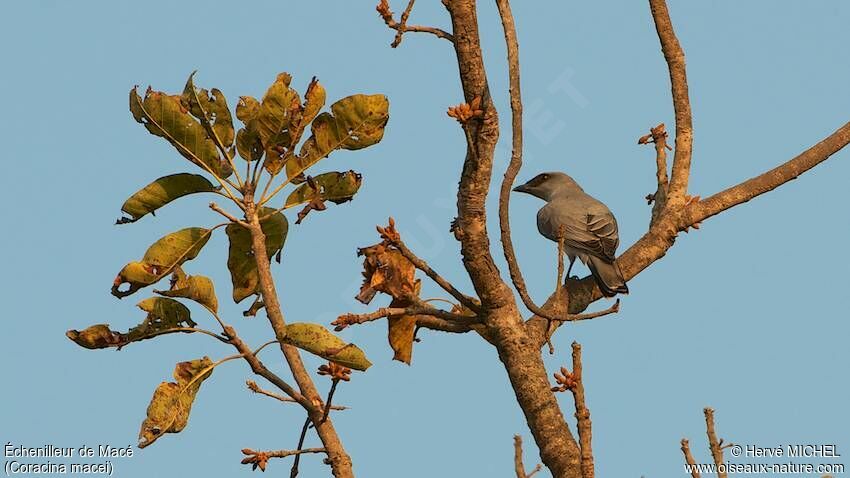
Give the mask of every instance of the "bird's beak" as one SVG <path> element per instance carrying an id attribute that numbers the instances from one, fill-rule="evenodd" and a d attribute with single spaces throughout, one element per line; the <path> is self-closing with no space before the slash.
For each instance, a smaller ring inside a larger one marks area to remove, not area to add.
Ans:
<path id="1" fill-rule="evenodd" d="M 527 184 L 523 184 L 513 188 L 514 193 L 515 192 L 527 193 L 530 194 L 530 189 L 528 185 Z"/>

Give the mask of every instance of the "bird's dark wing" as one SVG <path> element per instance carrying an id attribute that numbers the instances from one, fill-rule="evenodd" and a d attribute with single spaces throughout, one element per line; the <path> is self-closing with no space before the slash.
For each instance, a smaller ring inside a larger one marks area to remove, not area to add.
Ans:
<path id="1" fill-rule="evenodd" d="M 542 208 L 538 215 L 538 229 L 545 237 L 557 242 L 559 230 L 563 230 L 565 245 L 569 248 L 586 252 L 609 262 L 613 262 L 619 242 L 617 222 L 610 210 L 603 204 L 588 197 L 586 200 L 577 203 L 572 201 L 553 201 Z"/>
<path id="2" fill-rule="evenodd" d="M 588 231 L 595 239 L 595 241 L 583 244 L 587 247 L 591 248 L 596 255 L 610 261 L 614 261 L 617 247 L 619 243 L 618 228 L 616 220 L 612 213 L 605 208 L 605 211 L 593 212 L 587 214 L 586 218 Z"/>

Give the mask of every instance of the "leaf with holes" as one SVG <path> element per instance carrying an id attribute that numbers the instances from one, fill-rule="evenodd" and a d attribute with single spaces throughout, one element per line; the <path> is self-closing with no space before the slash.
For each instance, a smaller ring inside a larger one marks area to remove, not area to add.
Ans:
<path id="1" fill-rule="evenodd" d="M 213 88 L 209 91 L 195 86 L 193 81 L 194 71 L 188 79 L 183 92 L 183 101 L 188 105 L 190 114 L 196 118 L 205 128 L 209 137 L 214 140 L 216 136 L 224 148 L 229 148 L 234 140 L 234 130 L 231 113 L 227 105 L 226 99 L 220 90 Z"/>
<path id="2" fill-rule="evenodd" d="M 285 335 L 283 342 L 344 366 L 357 370 L 364 371 L 371 366 L 371 362 L 366 358 L 365 353 L 354 344 L 346 343 L 321 325 L 310 323 L 292 323 L 285 326 Z"/>
<path id="3" fill-rule="evenodd" d="M 247 161 L 256 161 L 262 158 L 263 152 L 263 147 L 259 137 L 258 126 L 256 119 L 260 106 L 259 101 L 250 96 L 241 96 L 236 108 L 236 116 L 245 126 L 238 131 L 236 137 L 236 147 L 240 156 Z"/>
<path id="4" fill-rule="evenodd" d="M 258 293 L 259 278 L 252 245 L 251 235 L 248 230 L 237 224 L 229 224 L 225 229 L 230 242 L 227 265 L 230 272 L 233 286 L 233 299 L 237 304 L 247 297 Z M 283 247 L 288 230 L 288 223 L 284 215 L 270 208 L 262 208 L 259 214 L 261 218 L 268 216 L 261 223 L 261 227 L 266 237 L 266 248 L 269 261 Z"/>
<path id="5" fill-rule="evenodd" d="M 123 224 L 135 222 L 149 213 L 153 214 L 156 210 L 177 199 L 190 194 L 206 192 L 213 192 L 218 189 L 204 177 L 196 174 L 180 173 L 162 177 L 154 181 L 135 193 L 123 203 L 121 210 L 131 217 L 120 217 L 115 224 Z"/>
<path id="6" fill-rule="evenodd" d="M 324 201 L 330 201 L 336 204 L 340 204 L 352 200 L 354 196 L 360 188 L 362 181 L 362 176 L 354 171 L 348 171 L 346 172 L 332 172 L 324 173 L 312 178 L 315 187 L 308 182 L 300 185 L 287 197 L 284 207 L 288 208 L 303 204 L 308 202 L 317 196 Z"/>
<path id="7" fill-rule="evenodd" d="M 179 153 L 187 159 L 206 170 L 208 169 L 221 178 L 229 177 L 232 171 L 226 159 L 221 157 L 214 142 L 203 125 L 191 115 L 181 95 L 170 95 L 148 89 L 143 100 L 139 95 L 135 87 L 130 92 L 130 110 L 135 120 L 144 125 L 151 134 L 164 138 L 177 149 Z"/>
<path id="8" fill-rule="evenodd" d="M 282 157 L 292 149 L 295 136 L 292 130 L 300 125 L 302 109 L 298 93 L 289 86 L 292 77 L 286 73 L 280 73 L 273 84 L 269 88 L 263 98 L 255 117 L 258 136 L 266 154 L 265 166 L 272 174 L 276 174 L 282 167 Z"/>
<path id="9" fill-rule="evenodd" d="M 193 276 L 187 275 L 180 267 L 174 268 L 169 290 L 165 291 L 155 290 L 154 292 L 166 297 L 172 297 L 187 298 L 199 303 L 214 313 L 218 311 L 218 304 L 213 281 L 208 277 L 197 275 Z"/>
<path id="10" fill-rule="evenodd" d="M 210 377 L 213 370 L 213 363 L 207 356 L 200 359 L 177 363 L 173 374 L 176 382 L 164 382 L 159 385 L 154 393 L 147 410 L 147 415 L 141 426 L 138 447 L 143 448 L 149 446 L 166 433 L 177 433 L 183 430 L 187 425 L 192 405 L 203 381 Z"/>
<path id="11" fill-rule="evenodd" d="M 186 261 L 194 259 L 210 238 L 213 229 L 193 227 L 183 229 L 165 236 L 161 238 L 148 248 L 141 261 L 129 262 L 118 274 L 113 284 L 112 294 L 120 298 L 130 295 L 140 289 L 156 283 Z M 118 289 L 125 283 L 129 284 L 129 288 L 125 292 Z"/>
<path id="12" fill-rule="evenodd" d="M 119 349 L 130 343 L 152 338 L 169 330 L 180 328 L 190 328 L 198 325 L 190 318 L 190 311 L 184 305 L 177 301 L 169 298 L 153 297 L 142 301 L 137 306 L 148 314 L 143 322 L 124 333 L 111 330 L 108 324 L 99 324 L 91 326 L 81 331 L 73 330 L 66 331 L 66 336 L 80 346 L 91 349 L 96 349 L 116 347 Z"/>
<path id="13" fill-rule="evenodd" d="M 287 178 L 292 178 L 300 175 L 310 167 L 337 149 L 357 150 L 376 144 L 382 139 L 385 126 L 389 118 L 389 102 L 384 95 L 364 95 L 360 94 L 344 98 L 331 105 L 331 113 L 322 113 L 313 120 L 311 128 L 312 134 L 303 144 L 298 155 L 286 162 L 286 170 Z"/>

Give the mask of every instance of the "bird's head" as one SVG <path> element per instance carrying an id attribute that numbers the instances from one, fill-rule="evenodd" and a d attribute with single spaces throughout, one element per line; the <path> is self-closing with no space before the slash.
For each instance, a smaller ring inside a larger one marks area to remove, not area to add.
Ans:
<path id="1" fill-rule="evenodd" d="M 547 201 L 559 194 L 568 194 L 572 192 L 582 192 L 581 188 L 571 177 L 564 173 L 558 172 L 546 172 L 537 175 L 527 182 L 514 188 L 513 191 L 526 193 Z"/>

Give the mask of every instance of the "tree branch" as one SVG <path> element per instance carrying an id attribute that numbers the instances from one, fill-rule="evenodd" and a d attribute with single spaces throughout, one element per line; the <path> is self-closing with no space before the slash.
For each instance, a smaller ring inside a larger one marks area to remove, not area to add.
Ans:
<path id="1" fill-rule="evenodd" d="M 441 276 L 434 270 L 428 264 L 409 249 L 399 235 L 381 233 L 381 237 L 389 242 L 398 249 L 399 252 L 418 269 L 424 273 L 443 289 L 462 304 L 471 310 L 476 311 L 480 311 L 480 304 L 474 299 L 464 294 L 457 289 L 447 280 Z M 394 220 L 390 217 L 389 222 L 389 229 L 394 231 Z"/>
<path id="2" fill-rule="evenodd" d="M 585 392 L 583 385 L 581 351 L 581 345 L 576 342 L 572 342 L 572 356 L 573 366 L 572 375 L 575 382 L 575 386 L 571 388 L 574 398 L 576 411 L 575 416 L 577 420 L 577 426 L 579 437 L 579 442 L 581 453 L 581 462 L 582 478 L 594 478 L 594 460 L 591 443 L 592 441 L 592 427 L 591 423 L 590 412 L 586 405 Z"/>
<path id="3" fill-rule="evenodd" d="M 285 322 L 272 276 L 265 241 L 265 236 L 259 221 L 258 211 L 252 193 L 245 194 L 246 214 L 252 241 L 252 248 L 256 260 L 259 282 L 258 287 L 265 305 L 267 316 L 295 381 L 308 404 L 305 408 L 327 452 L 334 478 L 354 478 L 351 459 L 345 450 L 331 420 L 322 421 L 322 411 L 311 404 L 321 402 L 317 389 L 306 369 L 297 348 L 285 344 L 281 341 L 286 336 Z"/>
<path id="4" fill-rule="evenodd" d="M 715 430 L 714 417 L 714 410 L 708 407 L 705 407 L 704 412 L 706 423 L 706 428 L 709 445 L 713 460 L 717 468 L 717 474 L 718 478 L 727 478 L 727 473 L 722 469 L 723 459 L 722 440 L 718 440 Z"/>
<path id="5" fill-rule="evenodd" d="M 284 380 L 269 370 L 259 359 L 256 355 L 238 335 L 233 327 L 225 326 L 225 333 L 229 339 L 231 344 L 239 351 L 255 373 L 265 378 L 309 411 L 315 408 L 312 402 L 296 390 Z"/>
<path id="6" fill-rule="evenodd" d="M 446 311 L 425 305 L 422 301 L 419 302 L 409 307 L 382 307 L 373 312 L 361 314 L 343 314 L 330 324 L 335 326 L 335 331 L 340 331 L 351 325 L 355 325 L 393 316 L 418 316 L 425 315 L 466 325 L 480 323 L 480 318 L 473 316 L 467 316 Z"/>
<path id="7" fill-rule="evenodd" d="M 681 46 L 676 36 L 665 0 L 649 0 L 652 15 L 663 53 L 669 71 L 676 126 L 675 149 L 668 196 L 672 207 L 681 206 L 685 202 L 684 197 L 688 189 L 688 185 L 692 152 L 692 139 L 693 133 L 691 108 L 689 99 L 686 70 L 685 55 Z"/>
<path id="8" fill-rule="evenodd" d="M 416 0 L 410 0 L 401 17 L 401 21 L 397 23 L 394 19 L 387 0 L 381 0 L 376 9 L 388 27 L 397 31 L 396 35 L 391 45 L 392 49 L 398 47 L 402 40 L 402 37 L 405 32 L 413 32 L 428 33 L 449 41 L 454 43 L 454 37 L 449 33 L 438 28 L 418 25 L 408 25 L 407 21 L 415 1 Z"/>
<path id="9" fill-rule="evenodd" d="M 287 403 L 298 403 L 295 399 L 285 396 L 260 388 L 258 384 L 252 380 L 248 380 L 246 383 L 248 389 L 252 392 L 270 397 L 282 402 Z M 332 410 L 338 410 L 340 411 L 350 409 L 346 406 L 337 405 L 333 405 L 329 408 Z"/>
<path id="10" fill-rule="evenodd" d="M 824 139 L 785 163 L 760 175 L 717 193 L 696 203 L 688 208 L 681 222 L 684 227 L 702 221 L 717 214 L 772 190 L 798 177 L 827 159 L 850 143 L 850 121 Z"/>
<path id="11" fill-rule="evenodd" d="M 656 152 L 656 172 L 657 188 L 655 193 L 647 196 L 647 202 L 653 204 L 650 227 L 656 222 L 666 207 L 669 182 L 667 172 L 667 150 L 669 147 L 667 144 L 667 133 L 665 129 L 665 125 L 662 123 L 650 129 L 650 133 L 642 137 L 638 140 L 638 144 L 653 144 Z"/>
<path id="12" fill-rule="evenodd" d="M 542 469 L 542 464 L 537 464 L 531 472 L 526 473 L 524 463 L 523 465 L 523 460 L 522 439 L 520 435 L 514 435 L 514 451 L 515 449 L 514 457 L 515 471 L 517 478 L 530 478 Z"/>
<path id="13" fill-rule="evenodd" d="M 697 469 L 695 461 L 690 449 L 688 440 L 683 438 L 681 441 L 681 449 L 684 455 L 686 464 L 689 466 L 692 478 L 701 478 L 701 475 Z"/>

